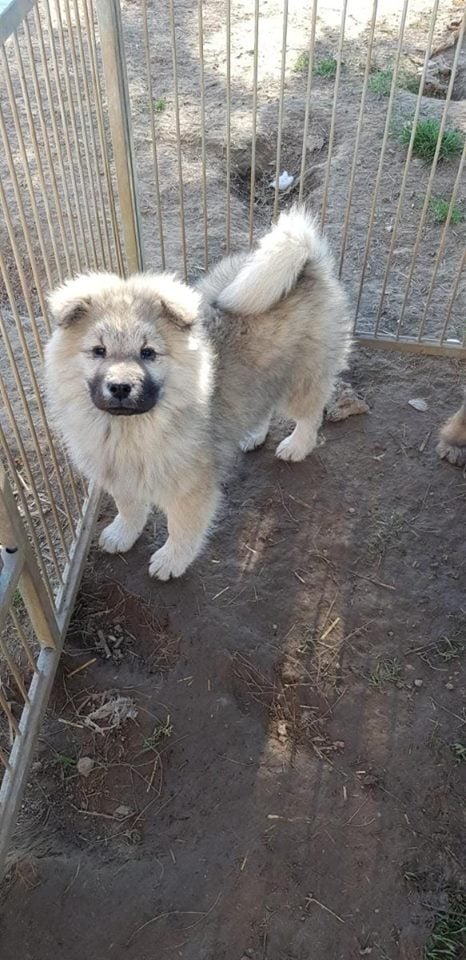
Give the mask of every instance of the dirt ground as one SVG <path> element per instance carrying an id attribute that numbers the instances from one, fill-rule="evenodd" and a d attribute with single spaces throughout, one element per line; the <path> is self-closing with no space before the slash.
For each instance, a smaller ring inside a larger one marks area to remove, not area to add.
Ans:
<path id="1" fill-rule="evenodd" d="M 325 444 L 303 464 L 290 466 L 273 459 L 274 446 L 284 427 L 278 424 L 263 450 L 238 460 L 215 533 L 205 553 L 182 581 L 157 585 L 146 573 L 155 533 L 151 528 L 125 558 L 91 554 L 26 794 L 6 880 L 0 891 L 1 960 L 112 960 L 351 960 L 366 955 L 376 960 L 420 960 L 440 911 L 447 910 L 461 889 L 462 792 L 466 757 L 464 679 L 466 629 L 464 528 L 465 474 L 434 456 L 439 424 L 457 408 L 464 371 L 460 363 L 356 351 L 350 380 L 369 403 L 371 413 L 324 427 Z M 189 277 L 204 266 L 196 4 L 176 0 L 182 155 Z M 204 0 L 209 254 L 212 261 L 226 249 L 225 5 Z M 368 4 L 350 2 L 332 156 L 326 228 L 339 258 L 367 41 Z M 232 104 L 231 231 L 233 248 L 247 240 L 251 141 L 252 5 L 232 3 Z M 164 106 L 156 113 L 167 265 L 181 268 L 172 61 L 167 5 L 149 6 L 154 96 Z M 123 12 L 147 267 L 161 266 L 140 3 L 125 0 Z M 256 231 L 271 220 L 282 26 L 281 2 L 261 0 L 256 215 Z M 342 278 L 355 303 L 388 99 L 369 90 Z M 362 329 L 374 327 L 406 154 L 391 133 L 381 184 L 360 314 Z M 299 175 L 306 74 L 294 67 L 309 41 L 300 1 L 291 0 L 281 168 Z M 380 330 L 394 331 L 430 169 L 415 160 L 410 168 Z M 328 160 L 334 80 L 314 77 L 304 197 L 319 210 Z M 428 217 L 408 299 L 405 330 L 417 330 L 443 230 Z M 425 330 L 439 334 L 464 240 L 464 222 L 450 227 Z M 376 36 L 374 67 L 386 68 L 393 61 L 400 4 L 383 0 Z M 403 57 L 418 71 L 429 26 L 423 1 L 412 0 Z M 341 9 L 322 2 L 317 45 L 318 59 L 336 54 Z M 459 159 L 439 164 L 433 194 L 450 198 Z M 395 123 L 413 115 L 414 94 L 402 89 L 395 96 Z M 463 336 L 462 285 L 452 310 L 449 337 Z M 440 3 L 438 47 L 460 4 Z M 451 124 L 466 131 L 465 100 L 455 98 L 449 114 Z M 423 114 L 440 116 L 443 101 L 424 97 Z M 416 397 L 428 402 L 424 413 L 408 405 Z M 113 513 L 107 504 L 98 526 Z"/>
<path id="2" fill-rule="evenodd" d="M 457 402 L 461 369 L 452 362 L 357 352 L 350 377 L 370 405 L 371 413 L 324 427 L 325 444 L 303 464 L 290 466 L 273 459 L 274 443 L 284 428 L 278 425 L 262 451 L 238 458 L 219 523 L 207 550 L 182 581 L 161 585 L 148 579 L 147 564 L 154 534 L 151 529 L 124 559 L 91 555 L 23 808 L 14 857 L 2 895 L 0 933 L 3 960 L 21 955 L 25 960 L 181 957 L 187 960 L 330 960 L 420 958 L 437 914 L 461 886 L 461 778 L 464 771 L 464 657 L 466 628 L 463 512 L 466 492 L 465 473 L 437 460 L 434 450 L 437 427 Z M 91 728 L 85 718 L 114 696 L 129 698 L 130 715 L 114 731 L 95 729 L 111 723 L 101 718 Z M 93 762 L 88 777 L 78 772 L 77 762 L 86 756 Z M 407 401 L 424 398 L 429 410 L 417 411 Z"/>

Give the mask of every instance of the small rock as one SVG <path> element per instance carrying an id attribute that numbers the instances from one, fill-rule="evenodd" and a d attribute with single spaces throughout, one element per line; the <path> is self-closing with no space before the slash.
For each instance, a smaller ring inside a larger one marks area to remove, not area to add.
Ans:
<path id="1" fill-rule="evenodd" d="M 448 682 L 445 684 L 445 688 L 450 691 L 454 690 L 454 684 L 450 682 Z"/>
<path id="2" fill-rule="evenodd" d="M 415 679 L 414 682 L 414 686 L 418 688 L 422 687 L 423 683 L 423 680 L 421 679 Z"/>
<path id="3" fill-rule="evenodd" d="M 316 152 L 322 150 L 325 144 L 325 140 L 323 136 L 319 136 L 311 133 L 307 140 L 307 150 L 310 152 Z"/>
<path id="4" fill-rule="evenodd" d="M 92 758 L 88 757 L 81 757 L 78 761 L 77 766 L 77 770 L 80 775 L 86 778 L 88 777 L 94 768 L 95 762 Z"/>
<path id="5" fill-rule="evenodd" d="M 420 412 L 426 412 L 428 409 L 428 404 L 424 399 L 420 398 L 413 398 L 408 401 L 408 404 L 412 406 L 415 409 Z"/>
<path id="6" fill-rule="evenodd" d="M 38 760 L 33 763 L 31 768 L 32 772 L 32 773 L 37 774 L 43 771 L 43 765 L 42 761 Z"/>
<path id="7" fill-rule="evenodd" d="M 114 815 L 119 818 L 124 818 L 130 815 L 132 811 L 131 812 L 131 808 L 126 805 L 122 804 L 114 811 Z"/>

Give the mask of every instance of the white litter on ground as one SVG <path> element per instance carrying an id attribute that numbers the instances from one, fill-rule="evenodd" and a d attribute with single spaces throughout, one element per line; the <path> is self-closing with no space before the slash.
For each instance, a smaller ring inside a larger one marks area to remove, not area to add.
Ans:
<path id="1" fill-rule="evenodd" d="M 408 401 L 408 404 L 418 411 L 421 412 L 426 412 L 428 409 L 428 404 L 424 399 L 420 398 L 413 398 Z"/>
<path id="2" fill-rule="evenodd" d="M 279 190 L 285 190 L 293 184 L 295 177 L 286 171 L 283 171 L 280 175 L 278 179 L 278 186 Z M 270 186 L 275 189 L 276 185 L 276 178 L 271 182 Z"/>

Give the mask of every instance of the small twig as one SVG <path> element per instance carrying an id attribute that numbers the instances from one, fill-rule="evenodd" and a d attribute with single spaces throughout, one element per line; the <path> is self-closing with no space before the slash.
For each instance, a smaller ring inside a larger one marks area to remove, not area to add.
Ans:
<path id="1" fill-rule="evenodd" d="M 330 634 L 340 621 L 340 617 L 338 615 L 326 629 L 320 638 L 320 642 L 324 641 L 327 637 Z"/>
<path id="2" fill-rule="evenodd" d="M 79 666 L 67 674 L 67 679 L 69 679 L 83 670 L 87 667 L 95 663 L 97 658 L 94 657 L 83 664 Z"/>
<path id="3" fill-rule="evenodd" d="M 331 915 L 337 920 L 341 923 L 345 924 L 345 920 L 338 915 L 330 908 L 318 900 L 311 894 L 306 897 L 306 909 L 308 909 L 313 902 Z"/>

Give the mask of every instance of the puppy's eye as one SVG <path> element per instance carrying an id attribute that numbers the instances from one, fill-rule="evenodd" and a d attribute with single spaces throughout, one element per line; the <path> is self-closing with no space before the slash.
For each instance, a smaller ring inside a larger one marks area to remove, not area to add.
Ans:
<path id="1" fill-rule="evenodd" d="M 141 360 L 155 360 L 156 357 L 156 353 L 154 349 L 147 347 L 143 347 L 140 352 Z"/>
<path id="2" fill-rule="evenodd" d="M 102 358 L 106 356 L 106 348 L 103 346 L 95 346 L 92 350 L 93 356 L 97 357 Z"/>

